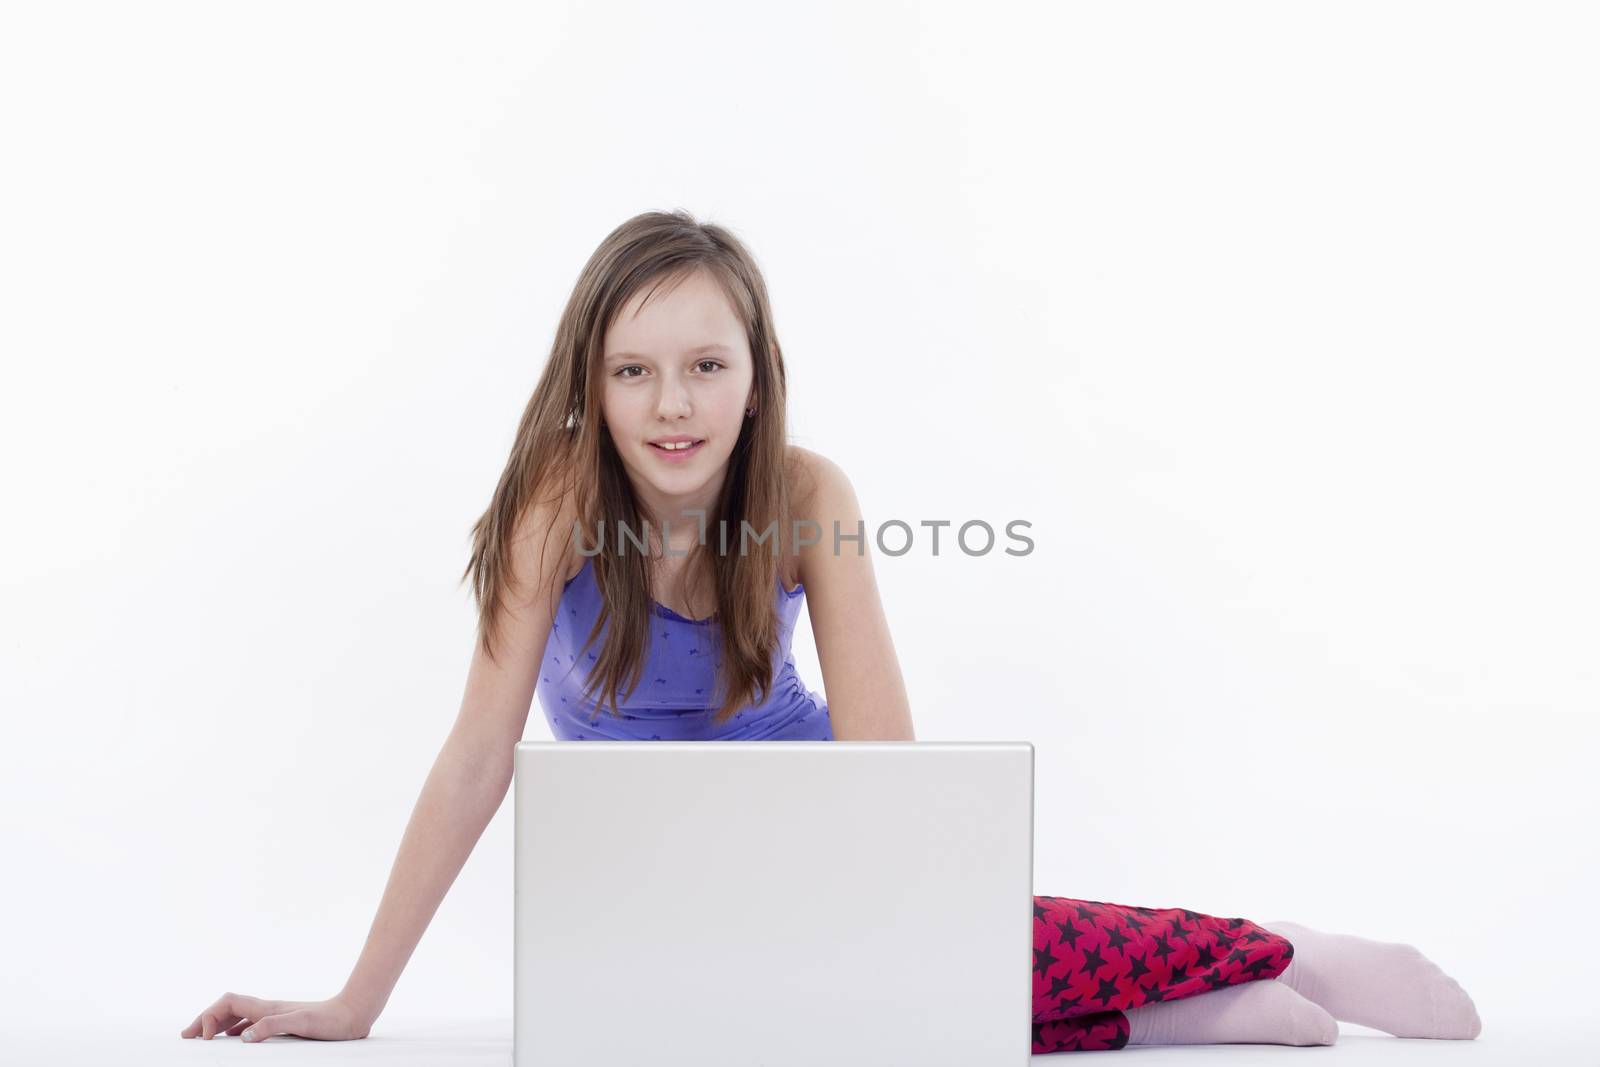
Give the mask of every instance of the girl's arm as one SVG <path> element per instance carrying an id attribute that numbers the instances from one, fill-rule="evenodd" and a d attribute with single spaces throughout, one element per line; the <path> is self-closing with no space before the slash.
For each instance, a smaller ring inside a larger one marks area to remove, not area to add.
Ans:
<path id="1" fill-rule="evenodd" d="M 408 824 L 365 946 L 340 995 L 370 1024 L 379 1016 L 420 938 L 486 826 L 502 803 L 513 778 L 515 746 L 522 738 L 548 636 L 569 561 L 563 534 L 572 527 L 570 510 L 547 506 L 534 509 L 519 531 L 511 554 L 517 587 L 506 597 L 493 661 L 476 645 L 459 714 L 426 780 Z M 550 548 L 539 559 L 548 533 Z"/>
<path id="2" fill-rule="evenodd" d="M 802 498 L 797 517 L 812 519 L 820 529 L 820 542 L 800 549 L 800 578 L 804 585 L 835 740 L 915 740 L 909 702 L 874 576 L 870 552 L 871 533 L 864 525 L 853 487 L 841 469 L 825 457 L 797 448 L 804 472 Z M 861 541 L 841 541 L 838 554 L 834 552 L 835 521 L 842 536 L 863 533 Z"/>

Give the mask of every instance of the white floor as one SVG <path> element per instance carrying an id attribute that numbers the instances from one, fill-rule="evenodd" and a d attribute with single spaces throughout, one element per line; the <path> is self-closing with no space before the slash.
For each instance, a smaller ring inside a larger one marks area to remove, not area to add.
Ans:
<path id="1" fill-rule="evenodd" d="M 247 1045 L 235 1038 L 182 1039 L 170 1018 L 143 1025 L 84 1022 L 69 1029 L 19 1030 L 11 1020 L 0 1033 L 0 1062 L 9 1065 L 77 1065 L 117 1063 L 120 1067 L 142 1067 L 147 1064 L 236 1064 L 263 1060 L 343 1064 L 402 1063 L 407 1067 L 470 1067 L 511 1064 L 511 1023 L 509 1019 L 461 1021 L 380 1020 L 372 1037 L 354 1042 L 322 1042 L 277 1036 L 260 1045 Z M 1033 1057 L 1034 1063 L 1064 1065 L 1083 1062 L 1161 1067 L 1165 1065 L 1247 1063 L 1254 1066 L 1323 1064 L 1404 1065 L 1580 1065 L 1600 1067 L 1600 1023 L 1486 1020 L 1484 1033 L 1474 1041 L 1402 1040 L 1344 1023 L 1334 1046 L 1300 1048 L 1260 1045 L 1224 1045 L 1169 1047 L 1133 1046 L 1107 1053 L 1060 1053 Z"/>

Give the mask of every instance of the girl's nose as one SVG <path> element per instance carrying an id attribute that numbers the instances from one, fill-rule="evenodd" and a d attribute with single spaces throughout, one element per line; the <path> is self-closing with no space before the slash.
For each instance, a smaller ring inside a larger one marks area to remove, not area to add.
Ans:
<path id="1" fill-rule="evenodd" d="M 662 385 L 658 399 L 658 414 L 664 417 L 674 417 L 688 415 L 690 411 L 688 392 L 686 388 L 680 384 L 669 382 Z"/>

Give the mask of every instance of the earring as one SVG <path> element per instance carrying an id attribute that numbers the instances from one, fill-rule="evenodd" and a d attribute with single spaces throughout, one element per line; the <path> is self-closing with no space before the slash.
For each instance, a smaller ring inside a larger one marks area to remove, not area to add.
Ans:
<path id="1" fill-rule="evenodd" d="M 753 417 L 755 411 L 755 407 L 750 408 L 746 409 L 746 418 Z"/>

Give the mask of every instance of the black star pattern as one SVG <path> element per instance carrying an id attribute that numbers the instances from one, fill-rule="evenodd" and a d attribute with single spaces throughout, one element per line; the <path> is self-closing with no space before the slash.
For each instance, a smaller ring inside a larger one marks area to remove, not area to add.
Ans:
<path id="1" fill-rule="evenodd" d="M 1244 956 L 1243 944 L 1260 944 L 1263 939 L 1244 940 L 1253 924 L 1234 924 L 1238 937 L 1227 934 L 1227 920 L 1184 909 L 1144 909 L 1095 901 L 1039 896 L 1034 899 L 1035 976 L 1034 983 L 1035 1053 L 1069 1045 L 1089 1051 L 1125 1046 L 1128 1020 L 1118 1007 L 1171 1000 L 1254 979 L 1287 962 L 1288 940 L 1275 937 L 1264 938 L 1266 951 L 1254 950 L 1245 957 L 1266 956 L 1265 965 L 1223 976 L 1223 964 L 1216 959 L 1222 943 L 1240 942 L 1234 952 Z M 1142 921 L 1158 920 L 1161 928 L 1153 936 L 1143 930 Z M 1104 943 L 1082 942 L 1083 935 L 1104 932 Z M 1079 977 L 1095 986 L 1092 995 L 1078 988 Z M 1059 909 L 1069 909 L 1072 917 L 1045 918 Z M 1137 952 L 1130 930 L 1140 931 Z M 1121 960 L 1128 964 L 1122 974 L 1115 971 Z M 1180 964 L 1193 949 L 1194 959 Z"/>
<path id="2" fill-rule="evenodd" d="M 1057 997 L 1073 983 L 1074 979 L 1074 975 L 1068 974 L 1057 977 L 1053 980 L 1049 991 L 1046 996 L 1052 999 Z"/>
<path id="3" fill-rule="evenodd" d="M 1056 1011 L 1059 1018 L 1064 1018 L 1082 1014 L 1083 997 L 1079 996 L 1063 997 L 1056 1006 Z"/>
<path id="4" fill-rule="evenodd" d="M 1084 1036 L 1084 1032 L 1078 1032 L 1046 1045 L 1042 1045 L 1038 1051 L 1052 1052 L 1075 1051 L 1075 1047 Z"/>
<path id="5" fill-rule="evenodd" d="M 1068 947 L 1075 949 L 1077 940 L 1081 937 L 1086 936 L 1086 932 L 1078 929 L 1069 919 L 1055 924 L 1059 932 L 1062 943 Z"/>

